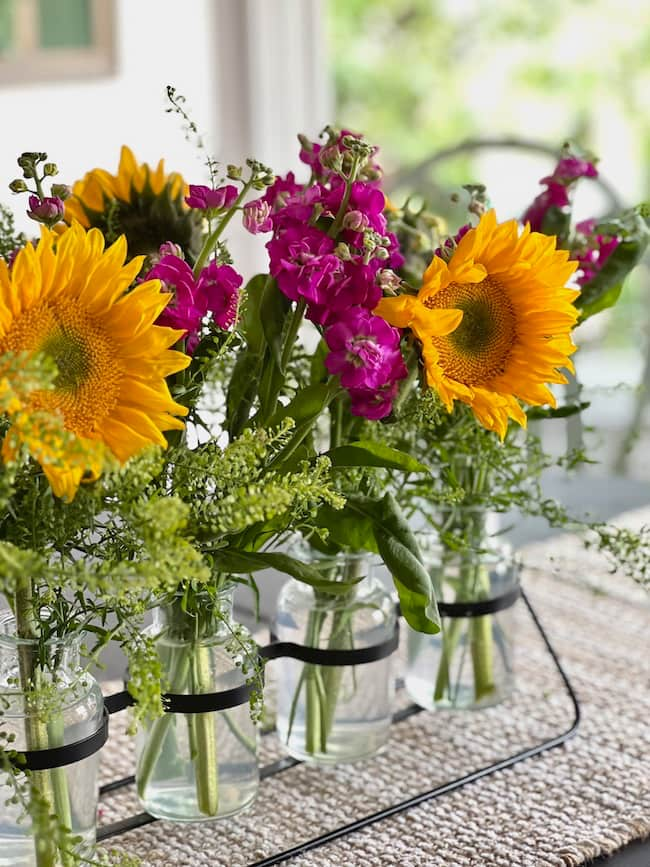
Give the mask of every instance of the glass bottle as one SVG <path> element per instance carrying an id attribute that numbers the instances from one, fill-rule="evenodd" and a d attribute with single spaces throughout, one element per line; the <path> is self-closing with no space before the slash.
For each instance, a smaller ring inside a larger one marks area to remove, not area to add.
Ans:
<path id="1" fill-rule="evenodd" d="M 425 540 L 420 546 L 435 588 L 441 611 L 442 629 L 437 635 L 426 635 L 408 630 L 408 658 L 405 682 L 410 696 L 424 708 L 478 709 L 498 704 L 510 694 L 514 685 L 513 661 L 516 620 L 515 605 L 519 580 L 519 565 L 506 549 L 474 549 L 455 551 L 432 545 Z M 445 604 L 457 605 L 469 602 L 471 607 L 460 613 L 445 610 Z M 497 608 L 490 614 L 471 609 L 472 603 L 482 603 Z"/>
<path id="2" fill-rule="evenodd" d="M 90 737 L 101 728 L 103 719 L 103 698 L 97 681 L 80 664 L 80 650 L 83 634 L 77 633 L 44 642 L 16 637 L 14 615 L 7 611 L 0 613 L 0 729 L 3 733 L 1 747 L 19 750 L 39 750 L 67 745 Z M 25 774 L 0 770 L 0 867 L 51 867 L 76 863 L 75 854 L 90 857 L 94 848 L 98 793 L 97 777 L 100 753 L 96 752 L 83 760 L 56 768 L 31 772 L 31 790 Z M 33 825 L 25 810 L 25 804 L 8 802 L 16 791 L 10 775 L 23 792 L 24 799 L 38 798 L 79 841 L 61 848 L 51 830 Z"/>
<path id="3" fill-rule="evenodd" d="M 258 789 L 257 730 L 250 713 L 249 704 L 245 703 L 225 710 L 186 714 L 169 712 L 141 727 L 136 740 L 137 759 L 136 782 L 139 797 L 144 808 L 155 817 L 181 822 L 203 821 L 234 815 L 252 804 Z M 215 597 L 198 593 L 194 613 L 188 613 L 181 594 L 155 610 L 150 633 L 155 639 L 169 693 L 176 694 L 207 694 L 232 689 L 243 685 L 246 678 L 237 662 L 238 655 L 254 653 L 252 641 L 247 631 L 232 619 L 233 587 L 228 587 Z"/>
<path id="4" fill-rule="evenodd" d="M 387 741 L 391 722 L 394 687 L 391 655 L 373 662 L 352 666 L 332 666 L 307 664 L 291 658 L 278 660 L 278 701 L 277 724 L 279 736 L 291 755 L 302 760 L 330 764 L 367 758 L 376 753 Z M 366 576 L 347 594 L 334 594 L 318 591 L 294 579 L 285 583 L 279 597 L 274 629 L 278 639 L 309 647 L 344 650 L 368 647 L 383 643 L 394 635 L 396 615 L 395 603 L 379 579 L 372 574 L 368 558 L 362 554 L 342 554 L 336 557 L 319 557 L 311 561 L 329 580 Z"/>

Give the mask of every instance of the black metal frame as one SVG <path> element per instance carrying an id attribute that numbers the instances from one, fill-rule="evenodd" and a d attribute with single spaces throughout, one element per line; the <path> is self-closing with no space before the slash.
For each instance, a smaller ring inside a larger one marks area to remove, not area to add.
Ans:
<path id="1" fill-rule="evenodd" d="M 296 846 L 249 864 L 248 867 L 271 867 L 286 861 L 421 804 L 433 800 L 501 770 L 508 768 L 563 744 L 575 735 L 580 723 L 581 713 L 577 696 L 550 640 L 526 594 L 521 589 L 521 596 L 552 660 L 573 706 L 574 716 L 571 726 L 563 732 L 531 747 L 453 780 L 421 792 L 381 810 L 325 833 Z M 103 841 L 157 821 L 155 817 L 143 812 L 98 829 L 97 840 Z M 302 763 L 297 760 L 287 756 L 260 769 L 260 779 L 266 779 Z M 135 778 L 131 776 L 107 784 L 100 789 L 100 795 L 104 795 L 134 783 Z M 395 714 L 392 722 L 397 723 L 424 710 L 420 706 L 412 704 Z"/>

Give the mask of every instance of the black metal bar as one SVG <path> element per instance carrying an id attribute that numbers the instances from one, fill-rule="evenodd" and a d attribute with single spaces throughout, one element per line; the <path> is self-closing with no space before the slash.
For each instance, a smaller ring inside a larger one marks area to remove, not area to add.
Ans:
<path id="1" fill-rule="evenodd" d="M 247 865 L 249 867 L 271 867 L 388 818 L 467 785 L 489 775 L 512 766 L 563 744 L 577 732 L 581 717 L 579 701 L 567 675 L 530 601 L 522 588 L 521 596 L 552 660 L 573 706 L 574 718 L 570 727 L 564 732 L 537 745 L 451 781 L 413 796 L 389 807 L 307 841 L 297 846 Z M 140 813 L 98 829 L 97 840 L 102 841 L 157 821 L 155 817 L 147 813 Z M 299 760 L 285 757 L 260 769 L 260 779 L 266 779 L 301 764 Z M 425 710 L 415 703 L 393 714 L 393 723 L 400 722 Z M 99 792 L 104 794 L 134 783 L 134 776 L 108 783 Z"/>
<path id="2" fill-rule="evenodd" d="M 521 595 L 552 659 L 573 704 L 574 719 L 571 725 L 566 731 L 535 746 L 449 782 L 420 793 L 391 806 L 338 828 L 284 851 L 249 864 L 248 867 L 270 867 L 292 859 L 300 855 L 355 832 L 426 802 L 463 787 L 482 778 L 509 767 L 563 744 L 576 733 L 581 717 L 579 702 L 571 684 L 547 635 L 528 598 L 522 589 Z"/>

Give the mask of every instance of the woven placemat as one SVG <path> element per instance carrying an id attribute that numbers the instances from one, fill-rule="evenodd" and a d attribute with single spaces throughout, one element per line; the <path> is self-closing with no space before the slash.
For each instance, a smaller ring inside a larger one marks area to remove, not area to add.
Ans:
<path id="1" fill-rule="evenodd" d="M 536 548 L 537 568 L 525 572 L 524 584 L 563 661 L 582 704 L 583 720 L 577 737 L 566 745 L 292 860 L 294 867 L 521 867 L 576 867 L 650 833 L 650 609 L 636 598 L 620 593 L 614 597 L 565 579 L 557 570 L 540 571 L 544 553 Z M 112 839 L 109 844 L 140 856 L 147 867 L 241 867 L 542 741 L 569 728 L 573 715 L 570 702 L 526 610 L 521 606 L 516 695 L 504 705 L 477 713 L 421 713 L 395 725 L 388 749 L 368 762 L 325 770 L 300 765 L 262 782 L 256 805 L 235 819 L 190 826 L 156 822 Z M 103 759 L 104 782 L 133 772 L 132 744 L 124 734 L 125 713 L 114 717 Z M 100 823 L 104 825 L 140 810 L 132 786 L 102 798 Z M 263 736 L 260 760 L 263 765 L 283 754 L 275 735 Z M 608 571 L 590 561 L 589 570 Z M 556 552 L 552 542 L 545 553 Z"/>

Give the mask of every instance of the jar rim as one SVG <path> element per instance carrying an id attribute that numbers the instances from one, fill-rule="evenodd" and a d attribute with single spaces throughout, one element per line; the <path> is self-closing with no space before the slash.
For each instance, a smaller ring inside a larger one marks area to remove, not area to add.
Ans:
<path id="1" fill-rule="evenodd" d="M 78 648 L 82 640 L 83 631 L 79 629 L 70 632 L 63 636 L 48 637 L 44 642 L 37 638 L 23 638 L 16 635 L 15 631 L 16 617 L 11 609 L 0 609 L 0 644 L 9 647 L 34 647 L 44 645 L 49 648 Z"/>

